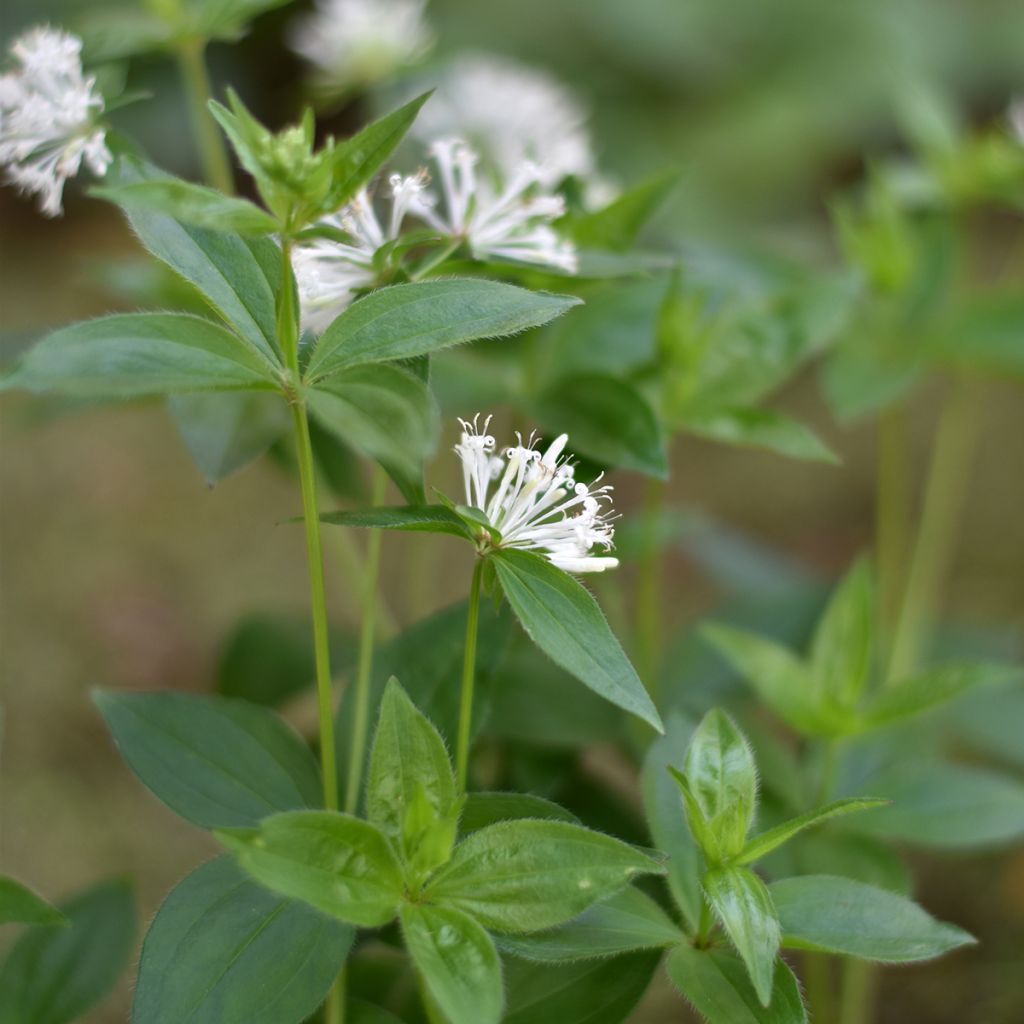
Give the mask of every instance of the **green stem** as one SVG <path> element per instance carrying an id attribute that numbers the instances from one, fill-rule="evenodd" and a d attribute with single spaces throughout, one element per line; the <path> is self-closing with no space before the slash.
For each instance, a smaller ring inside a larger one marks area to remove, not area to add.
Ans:
<path id="1" fill-rule="evenodd" d="M 638 659 L 641 675 L 652 698 L 657 701 L 660 679 L 663 623 L 662 610 L 662 554 L 658 543 L 666 493 L 665 481 L 652 478 L 647 481 L 644 503 L 643 544 L 636 599 L 636 617 L 635 626 Z"/>
<path id="2" fill-rule="evenodd" d="M 917 538 L 911 560 L 906 588 L 889 665 L 888 680 L 897 681 L 914 670 L 928 642 L 943 587 L 950 567 L 972 464 L 979 424 L 980 391 L 977 385 L 964 379 L 956 382 L 943 410 L 935 439 Z"/>
<path id="3" fill-rule="evenodd" d="M 210 113 L 207 105 L 211 97 L 210 83 L 205 62 L 205 40 L 192 39 L 182 42 L 178 47 L 176 53 L 187 97 L 189 114 L 202 165 L 204 177 L 208 184 L 229 195 L 234 191 L 233 177 L 226 147 L 217 125 Z"/>
<path id="4" fill-rule="evenodd" d="M 368 539 L 361 607 L 362 618 L 355 690 L 353 733 L 351 740 L 345 802 L 345 813 L 354 814 L 357 809 L 364 765 L 369 723 L 369 701 L 375 639 L 377 600 L 383 530 L 370 530 Z M 374 471 L 372 503 L 375 507 L 383 503 L 388 477 L 384 470 L 378 466 Z"/>
<path id="5" fill-rule="evenodd" d="M 457 789 L 460 794 L 465 794 L 470 742 L 478 624 L 481 585 L 484 562 L 483 558 L 478 558 L 474 567 L 470 590 L 467 617 L 456 756 L 456 771 Z"/>
<path id="6" fill-rule="evenodd" d="M 714 921 L 709 903 L 702 896 L 698 928 L 695 940 L 696 947 L 700 949 L 707 948 L 709 936 L 714 923 Z"/>
<path id="7" fill-rule="evenodd" d="M 872 963 L 851 958 L 844 961 L 842 967 L 842 999 L 838 1024 L 869 1024 L 872 1008 L 874 1004 L 878 978 L 878 966 Z"/>
<path id="8" fill-rule="evenodd" d="M 894 639 L 905 582 L 906 558 L 910 545 L 911 525 L 910 455 L 908 413 L 904 404 L 898 404 L 880 414 L 877 427 L 877 464 L 875 553 L 879 584 L 879 630 L 883 662 L 888 659 Z"/>
<path id="9" fill-rule="evenodd" d="M 807 952 L 803 956 L 803 974 L 810 1019 L 823 1024 L 835 1022 L 835 1001 L 832 983 L 831 958 L 824 954 Z"/>

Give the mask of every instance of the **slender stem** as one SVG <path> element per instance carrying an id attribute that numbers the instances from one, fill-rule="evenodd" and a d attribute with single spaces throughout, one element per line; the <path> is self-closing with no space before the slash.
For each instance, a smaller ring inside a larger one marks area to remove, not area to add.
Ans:
<path id="1" fill-rule="evenodd" d="M 947 400 L 938 427 L 925 491 L 921 520 L 908 574 L 907 584 L 889 665 L 888 679 L 896 682 L 915 668 L 929 639 L 941 593 L 948 574 L 971 470 L 979 424 L 981 390 L 972 381 L 960 380 Z"/>
<path id="2" fill-rule="evenodd" d="M 695 938 L 695 944 L 697 948 L 706 948 L 708 944 L 708 940 L 714 921 L 709 903 L 702 895 L 697 934 Z"/>
<path id="3" fill-rule="evenodd" d="M 810 1017 L 814 1021 L 823 1024 L 835 1022 L 835 1001 L 832 982 L 831 958 L 824 954 L 807 952 L 803 956 L 803 974 Z"/>
<path id="4" fill-rule="evenodd" d="M 895 634 L 905 582 L 906 560 L 910 545 L 911 525 L 910 455 L 908 413 L 905 405 L 899 404 L 881 413 L 877 426 L 877 463 L 875 552 L 879 583 L 879 634 L 881 638 L 880 653 L 883 665 L 888 659 Z"/>
<path id="5" fill-rule="evenodd" d="M 361 612 L 362 616 L 355 691 L 353 731 L 350 744 L 349 765 L 344 808 L 347 813 L 355 813 L 359 800 L 369 724 L 369 701 L 375 639 L 377 601 L 382 537 L 383 531 L 372 529 L 369 533 L 362 594 Z M 376 506 L 382 504 L 385 495 L 387 480 L 386 472 L 378 466 L 374 471 L 372 502 Z"/>
<path id="6" fill-rule="evenodd" d="M 471 731 L 472 710 L 474 683 L 480 595 L 484 559 L 478 558 L 474 567 L 470 590 L 467 618 L 456 757 L 456 771 L 457 789 L 460 794 L 465 792 Z"/>
<path id="7" fill-rule="evenodd" d="M 665 481 L 652 478 L 647 481 L 644 502 L 643 543 L 636 599 L 636 618 L 635 629 L 639 667 L 646 686 L 653 699 L 657 698 L 660 680 L 663 623 L 662 616 L 662 575 L 663 560 L 659 542 L 659 537 L 666 493 Z"/>
<path id="8" fill-rule="evenodd" d="M 878 965 L 869 962 L 848 958 L 842 964 L 842 1000 L 837 1024 L 869 1024 L 878 981 Z"/>
<path id="9" fill-rule="evenodd" d="M 211 97 L 210 83 L 205 62 L 205 41 L 200 39 L 185 40 L 177 49 L 176 53 L 188 101 L 189 114 L 202 165 L 204 177 L 208 184 L 229 195 L 234 191 L 233 177 L 227 151 L 222 136 L 206 105 Z"/>

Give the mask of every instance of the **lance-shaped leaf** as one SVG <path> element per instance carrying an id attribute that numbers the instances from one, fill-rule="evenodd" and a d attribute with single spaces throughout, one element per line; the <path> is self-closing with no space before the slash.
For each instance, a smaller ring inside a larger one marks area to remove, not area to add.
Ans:
<path id="1" fill-rule="evenodd" d="M 833 450 L 809 427 L 798 421 L 771 410 L 747 407 L 699 409 L 685 411 L 679 418 L 679 425 L 688 431 L 701 437 L 737 446 L 759 448 L 790 457 L 804 460 L 837 464 L 840 460 Z"/>
<path id="2" fill-rule="evenodd" d="M 321 516 L 321 522 L 348 527 L 420 532 L 443 533 L 459 537 L 465 540 L 472 540 L 472 536 L 463 519 L 453 511 L 442 505 L 411 505 L 392 507 L 382 507 L 326 513 Z"/>
<path id="3" fill-rule="evenodd" d="M 398 285 L 373 292 L 346 309 L 321 336 L 310 360 L 306 376 L 313 383 L 349 367 L 369 363 L 408 359 L 474 340 L 507 336 L 548 322 L 580 302 L 575 297 L 536 292 L 497 282 L 480 279 L 452 279 Z"/>
<path id="4" fill-rule="evenodd" d="M 807 1016 L 800 994 L 799 984 L 789 967 L 780 959 L 775 962 L 770 1001 L 767 1006 L 763 1006 L 750 981 L 742 961 L 725 949 L 700 950 L 688 945 L 680 945 L 668 956 L 667 967 L 669 976 L 679 990 L 709 1024 L 806 1024 Z"/>
<path id="5" fill-rule="evenodd" d="M 860 719 L 864 728 L 871 729 L 900 722 L 941 705 L 980 685 L 999 685 L 1021 678 L 1021 669 L 1012 666 L 989 663 L 968 663 L 937 667 L 896 683 L 884 689 L 870 703 Z"/>
<path id="6" fill-rule="evenodd" d="M 430 879 L 425 895 L 430 901 L 466 911 L 485 926 L 499 932 L 522 933 L 553 927 L 578 915 L 595 903 L 622 889 L 639 873 L 663 873 L 663 867 L 651 857 L 612 837 L 566 822 L 522 819 L 500 823 L 478 830 L 460 843 L 450 861 Z"/>
<path id="7" fill-rule="evenodd" d="M 273 892 L 304 901 L 319 910 L 348 923 L 369 927 L 381 926 L 394 918 L 402 898 L 404 882 L 401 867 L 387 839 L 376 826 L 351 816 L 329 811 L 296 811 L 267 817 L 257 829 L 217 830 L 215 834 L 249 875 Z"/>
<path id="8" fill-rule="evenodd" d="M 114 315 L 61 328 L 40 341 L 24 355 L 11 374 L 0 380 L 0 390 L 21 389 L 37 392 L 55 392 L 84 398 L 126 398 L 185 392 L 273 389 L 278 386 L 272 366 L 239 337 L 209 320 L 185 314 L 144 313 Z"/>
<path id="9" fill-rule="evenodd" d="M 973 936 L 956 926 L 937 921 L 916 903 L 898 894 L 851 879 L 825 875 L 810 875 L 778 881 L 769 888 L 782 929 L 784 947 L 821 951 L 889 963 L 903 963 L 930 959 L 962 946 L 974 944 Z"/>
<path id="10" fill-rule="evenodd" d="M 627 250 L 633 245 L 638 234 L 679 182 L 680 172 L 674 169 L 656 175 L 619 195 L 612 202 L 600 209 L 575 218 L 569 226 L 569 232 L 578 245 L 598 249 Z"/>
<path id="11" fill-rule="evenodd" d="M 746 867 L 729 866 L 715 869 L 706 874 L 702 884 L 711 907 L 746 967 L 761 1005 L 768 1006 L 771 999 L 776 960 L 781 940 L 781 931 L 770 893 L 762 880 Z"/>
<path id="12" fill-rule="evenodd" d="M 94 697 L 123 758 L 146 786 L 176 813 L 202 827 L 254 825 L 273 812 L 321 806 L 321 784 L 316 760 L 297 734 L 273 711 L 239 700 L 175 693 L 100 693 Z"/>
<path id="13" fill-rule="evenodd" d="M 191 872 L 166 898 L 149 928 L 142 951 L 132 1013 L 133 1024 L 273 1024 L 299 1024 L 310 1016 L 326 996 L 352 945 L 356 929 L 319 913 L 305 903 L 276 895 L 246 876 L 229 857 L 220 857 Z"/>
<path id="14" fill-rule="evenodd" d="M 54 907 L 41 897 L 20 882 L 8 876 L 0 876 L 0 924 L 12 923 L 52 925 L 66 923 L 64 916 Z"/>
<path id="15" fill-rule="evenodd" d="M 851 798 L 834 802 L 787 821 L 753 838 L 747 843 L 742 852 L 733 862 L 737 864 L 750 864 L 761 858 L 805 829 L 815 826 L 828 819 L 886 805 L 888 801 L 883 799 L 865 798 Z"/>
<path id="16" fill-rule="evenodd" d="M 402 907 L 400 917 L 406 947 L 433 998 L 451 1024 L 498 1024 L 502 1016 L 504 997 L 500 960 L 490 936 L 472 917 L 454 908 L 407 904 Z"/>
<path id="17" fill-rule="evenodd" d="M 684 935 L 656 902 L 636 888 L 629 887 L 587 910 L 577 918 L 558 928 L 531 935 L 503 937 L 499 943 L 502 952 L 537 961 L 554 963 L 601 957 L 609 957 L 636 950 L 658 948 L 684 941 Z"/>
<path id="18" fill-rule="evenodd" d="M 460 835 L 466 835 L 498 822 L 525 818 L 562 821 L 579 824 L 579 819 L 571 812 L 551 801 L 535 795 L 506 792 L 475 792 L 467 794 L 459 823 Z"/>
<path id="19" fill-rule="evenodd" d="M 659 731 L 663 731 L 659 715 L 647 692 L 610 628 L 593 596 L 570 575 L 558 569 L 538 555 L 519 550 L 497 550 L 492 556 L 499 582 L 514 612 L 533 642 L 555 662 L 601 696 L 646 721 Z"/>

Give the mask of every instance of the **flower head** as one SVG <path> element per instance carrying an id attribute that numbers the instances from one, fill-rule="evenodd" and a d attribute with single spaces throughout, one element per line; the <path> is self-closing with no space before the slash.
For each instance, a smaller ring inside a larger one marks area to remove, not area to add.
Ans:
<path id="1" fill-rule="evenodd" d="M 398 238 L 406 214 L 426 185 L 426 175 L 422 172 L 406 177 L 394 173 L 388 180 L 390 211 L 384 225 L 378 218 L 370 192 L 364 188 L 338 213 L 320 223 L 345 233 L 351 241 L 344 242 L 326 238 L 295 248 L 292 261 L 299 293 L 302 327 L 320 334 L 352 300 L 357 291 L 375 286 L 378 277 L 377 254 L 382 247 Z"/>
<path id="2" fill-rule="evenodd" d="M 517 433 L 518 443 L 496 454 L 494 437 L 488 434 L 489 416 L 480 427 L 478 415 L 471 422 L 460 419 L 462 438 L 454 448 L 462 463 L 467 504 L 481 511 L 502 538 L 495 546 L 535 551 L 546 557 L 556 567 L 572 573 L 598 572 L 618 566 L 617 558 L 592 554 L 592 548 L 612 549 L 614 532 L 609 485 L 585 484 L 574 480 L 574 462 L 562 456 L 569 437 L 563 433 L 542 453 L 534 447 L 535 439 L 532 435 L 525 444 Z"/>
<path id="3" fill-rule="evenodd" d="M 96 79 L 84 77 L 80 58 L 81 41 L 72 35 L 43 26 L 26 32 L 13 43 L 10 50 L 19 67 L 0 77 L 0 163 L 6 167 L 8 179 L 23 191 L 39 194 L 41 211 L 48 216 L 60 215 L 64 181 L 77 174 L 84 160 L 96 175 L 104 175 L 113 159 L 105 143 L 105 132 L 95 122 L 104 105 L 102 96 L 94 89 Z"/>
<path id="4" fill-rule="evenodd" d="M 396 68 L 421 56 L 431 46 L 432 36 L 423 19 L 425 0 L 316 0 L 316 10 L 298 21 L 290 38 L 293 48 L 314 65 L 327 83 L 340 86 L 355 82 L 374 81 L 384 77 Z"/>
<path id="5" fill-rule="evenodd" d="M 436 230 L 450 236 L 463 239 L 477 259 L 491 257 L 554 266 L 572 273 L 576 268 L 576 253 L 572 244 L 561 238 L 551 223 L 565 213 L 564 199 L 543 190 L 544 175 L 540 166 L 532 161 L 521 162 L 496 188 L 489 176 L 477 174 L 478 154 L 462 139 L 437 140 L 428 150 L 435 163 L 441 192 L 441 203 L 430 193 L 415 197 L 409 209 Z"/>

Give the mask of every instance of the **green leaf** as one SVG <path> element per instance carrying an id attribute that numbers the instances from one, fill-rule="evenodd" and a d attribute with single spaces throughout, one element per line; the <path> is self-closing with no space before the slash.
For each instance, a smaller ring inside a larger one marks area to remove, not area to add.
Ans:
<path id="1" fill-rule="evenodd" d="M 746 738 L 728 715 L 718 709 L 711 709 L 694 732 L 686 752 L 683 772 L 684 798 L 690 793 L 712 843 L 704 845 L 705 854 L 711 861 L 730 860 L 742 851 L 757 805 L 757 779 L 753 753 Z M 693 813 L 688 815 L 691 830 L 697 831 Z"/>
<path id="2" fill-rule="evenodd" d="M 316 382 L 355 365 L 412 358 L 474 340 L 507 336 L 550 321 L 581 301 L 573 297 L 530 291 L 507 284 L 480 279 L 450 279 L 398 285 L 374 291 L 345 310 L 321 336 L 308 366 L 307 381 Z"/>
<path id="3" fill-rule="evenodd" d="M 820 951 L 889 963 L 902 963 L 932 959 L 961 946 L 973 944 L 976 940 L 960 928 L 937 921 L 913 901 L 889 891 L 849 879 L 825 875 L 812 875 L 782 880 L 771 884 L 770 891 L 783 932 L 783 945 L 790 948 Z"/>
<path id="4" fill-rule="evenodd" d="M 381 463 L 410 499 L 417 496 L 422 503 L 423 462 L 435 451 L 440 430 L 439 413 L 429 388 L 420 379 L 396 366 L 358 366 L 307 391 L 310 411 L 323 427 L 346 443 Z"/>
<path id="5" fill-rule="evenodd" d="M 37 392 L 55 392 L 83 398 L 126 398 L 182 392 L 246 390 L 265 390 L 278 387 L 270 364 L 235 335 L 211 321 L 185 314 L 144 313 L 114 315 L 61 328 L 40 341 L 24 355 L 11 374 L 0 380 L 0 390 L 21 389 Z"/>
<path id="6" fill-rule="evenodd" d="M 320 517 L 322 522 L 348 527 L 450 534 L 466 540 L 472 540 L 472 536 L 461 517 L 443 505 L 409 505 L 392 507 L 376 507 L 364 509 L 326 513 Z"/>
<path id="7" fill-rule="evenodd" d="M 797 875 L 830 874 L 852 879 L 904 895 L 910 895 L 913 890 L 913 881 L 909 867 L 892 845 L 874 837 L 833 830 L 805 833 L 797 837 L 787 852 L 791 852 Z M 779 872 L 785 876 L 789 871 Z"/>
<path id="8" fill-rule="evenodd" d="M 838 464 L 840 460 L 836 453 L 805 424 L 771 410 L 749 407 L 721 407 L 707 411 L 698 409 L 689 410 L 680 418 L 680 425 L 689 432 L 704 438 L 742 447 L 752 447 L 803 460 Z"/>
<path id="9" fill-rule="evenodd" d="M 18 881 L 8 876 L 0 875 L 0 925 L 8 923 L 18 923 L 34 925 L 57 925 L 66 923 L 63 914 L 41 897 Z"/>
<path id="10" fill-rule="evenodd" d="M 759 697 L 784 721 L 801 734 L 812 736 L 832 736 L 840 728 L 821 712 L 807 667 L 789 650 L 775 642 L 751 632 L 719 624 L 706 624 L 700 632 L 749 683 Z"/>
<path id="11" fill-rule="evenodd" d="M 871 702 L 862 716 L 863 728 L 871 729 L 892 724 L 915 716 L 945 703 L 978 686 L 999 685 L 1021 678 L 1021 670 L 1013 666 L 990 663 L 965 663 L 934 668 L 885 688 Z"/>
<path id="12" fill-rule="evenodd" d="M 441 847 L 438 859 L 423 866 L 432 868 L 446 859 L 454 842 L 458 808 L 455 781 L 447 749 L 435 727 L 412 703 L 393 677 L 385 689 L 371 752 L 367 784 L 367 815 L 370 821 L 394 841 L 408 862 L 413 859 L 421 845 L 433 838 Z M 425 803 L 425 820 L 416 821 L 416 808 L 421 801 Z"/>
<path id="13" fill-rule="evenodd" d="M 551 801 L 532 794 L 496 792 L 475 792 L 467 794 L 459 823 L 460 834 L 464 836 L 499 822 L 526 818 L 531 819 L 564 821 L 580 825 L 579 819 L 571 812 Z"/>
<path id="14" fill-rule="evenodd" d="M 404 904 L 400 914 L 405 945 L 432 996 L 451 1024 L 499 1024 L 504 1005 L 501 965 L 492 940 L 485 930 L 467 914 L 453 908 Z"/>
<path id="15" fill-rule="evenodd" d="M 852 798 L 833 802 L 785 822 L 751 839 L 734 862 L 738 864 L 750 864 L 761 858 L 805 829 L 815 826 L 828 819 L 885 805 L 889 801 L 870 798 Z"/>
<path id="16" fill-rule="evenodd" d="M 276 895 L 249 879 L 230 858 L 220 857 L 191 872 L 165 899 L 150 927 L 143 946 L 132 1012 L 133 1024 L 281 1024 L 302 1024 L 324 999 L 352 946 L 355 929 L 322 915 L 305 904 Z"/>
<path id="17" fill-rule="evenodd" d="M 702 901 L 699 880 L 702 869 L 702 854 L 687 825 L 679 791 L 667 770 L 670 761 L 679 759 L 688 745 L 696 724 L 674 711 L 667 720 L 665 735 L 657 739 L 649 748 L 643 765 L 642 780 L 644 805 L 653 845 L 668 855 L 667 868 L 668 882 L 674 898 L 690 931 L 697 932 Z"/>
<path id="18" fill-rule="evenodd" d="M 629 887 L 606 900 L 593 906 L 577 918 L 558 928 L 526 936 L 511 936 L 502 938 L 499 944 L 502 952 L 537 961 L 554 963 L 609 956 L 637 950 L 663 947 L 684 940 L 684 935 L 653 899 L 635 888 Z"/>
<path id="19" fill-rule="evenodd" d="M 505 969 L 510 1006 L 502 1024 L 620 1024 L 627 1019 L 649 986 L 659 960 L 659 953 L 641 952 L 613 958 L 554 965 L 514 959 L 506 962 Z"/>
<path id="20" fill-rule="evenodd" d="M 709 1024 L 806 1024 L 807 1016 L 801 997 L 798 983 L 789 967 L 780 959 L 775 962 L 769 1006 L 763 1006 L 749 979 L 742 961 L 729 952 L 719 949 L 699 950 L 687 945 L 681 945 L 670 953 L 667 963 L 668 975 L 679 990 Z"/>
<path id="21" fill-rule="evenodd" d="M 135 914 L 131 887 L 125 880 L 103 882 L 60 903 L 60 910 L 67 920 L 67 927 L 37 927 L 25 931 L 11 949 L 0 971 L 0 1023 L 5 1024 L 66 1024 L 79 1019 L 110 991 L 127 965 L 134 946 Z"/>
<path id="22" fill-rule="evenodd" d="M 665 480 L 669 473 L 664 436 L 656 415 L 646 400 L 632 384 L 610 375 L 587 374 L 561 378 L 527 403 L 528 409 L 549 433 L 569 433 L 574 449 L 603 465 L 636 470 Z"/>
<path id="23" fill-rule="evenodd" d="M 235 232 L 240 235 L 262 236 L 276 232 L 281 228 L 275 218 L 248 200 L 224 195 L 214 189 L 177 179 L 159 179 L 118 185 L 93 187 L 90 192 L 97 197 L 111 201 L 129 210 L 138 209 L 159 213 L 183 222 L 214 230 Z"/>
<path id="24" fill-rule="evenodd" d="M 864 559 L 859 559 L 835 590 L 815 631 L 811 646 L 809 671 L 814 685 L 821 695 L 823 703 L 831 705 L 843 712 L 852 710 L 858 703 L 867 681 L 871 666 L 874 607 L 872 578 L 869 563 Z"/>
<path id="25" fill-rule="evenodd" d="M 676 169 L 657 175 L 628 190 L 601 209 L 581 216 L 570 224 L 570 233 L 575 242 L 581 246 L 599 249 L 624 250 L 631 248 L 641 230 L 678 184 L 680 173 Z"/>
<path id="26" fill-rule="evenodd" d="M 644 687 L 607 623 L 597 603 L 587 590 L 568 574 L 552 566 L 546 559 L 528 552 L 498 549 L 492 556 L 503 591 L 517 617 L 532 640 L 555 662 L 605 699 L 643 719 L 659 731 L 663 731 L 659 716 Z"/>
<path id="27" fill-rule="evenodd" d="M 201 827 L 254 825 L 276 811 L 319 806 L 321 798 L 319 771 L 313 756 L 295 732 L 271 711 L 239 700 L 166 692 L 140 693 L 99 692 L 93 697 L 112 733 L 121 755 L 143 783 L 174 812 Z"/>
<path id="28" fill-rule="evenodd" d="M 385 836 L 374 825 L 351 816 L 329 811 L 293 811 L 265 818 L 258 829 L 217 830 L 215 836 L 229 849 L 246 872 L 271 891 L 303 901 L 322 912 L 349 923 L 367 927 L 378 927 L 394 919 L 403 894 L 404 882 L 401 867 Z"/>
<path id="29" fill-rule="evenodd" d="M 290 427 L 290 418 L 287 405 L 280 394 L 241 392 L 243 393 L 176 395 L 169 399 L 169 409 L 177 424 L 184 443 L 208 483 L 212 486 L 265 453 Z"/>
<path id="30" fill-rule="evenodd" d="M 776 959 L 780 944 L 780 928 L 769 891 L 762 880 L 748 868 L 730 866 L 714 869 L 705 875 L 702 884 L 711 907 L 746 967 L 761 1005 L 768 1006 L 772 995 Z"/>
<path id="31" fill-rule="evenodd" d="M 466 911 L 486 927 L 501 932 L 531 932 L 561 924 L 626 886 L 638 873 L 663 873 L 657 861 L 616 839 L 567 822 L 522 819 L 495 824 L 473 833 L 458 845 L 451 860 L 430 879 L 424 898 Z"/>
<path id="32" fill-rule="evenodd" d="M 925 341 L 925 352 L 930 357 L 957 368 L 976 371 L 985 371 L 1017 378 L 1024 376 L 1024 346 L 1020 343 L 1024 334 L 1024 300 L 1018 290 L 979 295 L 969 299 L 936 334 Z"/>

